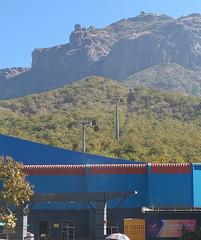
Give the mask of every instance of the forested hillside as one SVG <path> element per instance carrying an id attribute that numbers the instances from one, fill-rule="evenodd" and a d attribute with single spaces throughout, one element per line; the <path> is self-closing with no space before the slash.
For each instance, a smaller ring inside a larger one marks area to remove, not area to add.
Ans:
<path id="1" fill-rule="evenodd" d="M 0 101 L 0 134 L 7 134 L 57 146 L 80 151 L 82 147 L 81 128 L 76 127 L 76 123 L 81 119 L 96 119 L 99 127 L 99 131 L 94 131 L 90 125 L 87 129 L 87 151 L 91 153 L 96 153 L 108 156 L 114 156 L 150 162 L 201 162 L 201 97 L 188 97 L 180 94 L 143 88 L 139 87 L 129 90 L 118 82 L 98 77 L 90 77 L 79 81 L 60 89 L 44 93 L 6 101 Z M 120 129 L 120 141 L 115 140 L 115 104 L 117 98 L 121 99 L 119 103 Z"/>
<path id="2" fill-rule="evenodd" d="M 183 93 L 183 94 L 188 95 L 201 96 L 201 79 L 200 68 L 195 69 L 193 70 L 187 69 L 180 65 L 173 63 L 175 64 L 166 64 L 153 66 L 147 69 L 132 75 L 127 78 L 124 82 L 126 84 L 131 88 L 139 86 L 143 86 L 148 87 L 154 89 L 165 90 Z"/>

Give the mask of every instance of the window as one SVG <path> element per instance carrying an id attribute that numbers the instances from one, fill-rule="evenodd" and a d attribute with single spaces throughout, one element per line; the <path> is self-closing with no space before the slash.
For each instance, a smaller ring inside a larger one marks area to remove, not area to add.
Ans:
<path id="1" fill-rule="evenodd" d="M 117 225 L 114 226 L 114 225 L 110 226 L 107 226 L 107 235 L 109 235 L 113 233 L 118 233 L 119 230 Z"/>

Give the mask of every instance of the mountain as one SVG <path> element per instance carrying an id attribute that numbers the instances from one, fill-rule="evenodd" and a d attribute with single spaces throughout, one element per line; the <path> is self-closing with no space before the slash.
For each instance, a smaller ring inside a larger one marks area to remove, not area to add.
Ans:
<path id="1" fill-rule="evenodd" d="M 19 75 L 30 70 L 30 68 L 14 67 L 15 68 L 10 68 L 0 69 L 0 82 L 4 82 L 6 80 L 10 79 Z"/>
<path id="2" fill-rule="evenodd" d="M 175 19 L 165 15 L 146 13 L 142 12 L 139 16 L 121 20 L 103 28 L 96 28 L 91 26 L 87 28 L 83 27 L 79 24 L 76 24 L 67 44 L 47 48 L 35 49 L 32 54 L 32 64 L 31 69 L 14 77 L 0 85 L 1 89 L 0 98 L 1 99 L 23 96 L 33 93 L 41 92 L 57 88 L 90 75 L 97 75 L 121 81 L 128 78 L 129 76 L 147 69 L 153 66 L 169 64 L 177 64 L 187 69 L 193 70 L 201 67 L 201 14 L 192 14 Z"/>
<path id="3" fill-rule="evenodd" d="M 119 82 L 99 77 L 88 77 L 59 89 L 39 94 L 32 95 L 16 99 L 0 101 L 0 133 L 16 136 L 35 141 L 75 150 L 81 150 L 82 146 L 82 130 L 78 124 L 80 120 L 87 119 L 96 119 L 100 131 L 94 131 L 93 126 L 90 125 L 86 127 L 87 144 L 87 151 L 93 153 L 130 159 L 149 162 L 200 162 L 201 156 L 201 98 L 186 96 L 182 94 L 156 90 L 142 87 L 138 87 L 128 91 L 126 87 Z M 115 138 L 115 104 L 119 98 L 120 139 L 118 142 Z"/>
<path id="4" fill-rule="evenodd" d="M 131 88 L 135 88 L 136 86 L 140 86 L 149 87 L 155 89 L 174 91 L 182 93 L 186 95 L 194 95 L 201 96 L 201 76 L 200 71 L 187 69 L 180 65 L 172 63 L 173 64 L 156 65 L 134 74 L 129 77 L 123 82 Z"/>

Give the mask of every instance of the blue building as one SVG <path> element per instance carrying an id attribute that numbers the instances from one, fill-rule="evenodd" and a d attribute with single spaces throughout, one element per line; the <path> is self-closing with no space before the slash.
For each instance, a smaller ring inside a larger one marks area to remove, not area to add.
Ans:
<path id="1" fill-rule="evenodd" d="M 28 223 L 24 220 L 25 216 L 22 215 L 23 222 L 19 220 L 19 226 L 28 227 L 28 231 L 34 232 L 35 238 L 37 238 L 44 233 L 54 240 L 64 240 L 77 239 L 81 240 L 92 239 L 104 239 L 104 235 L 114 232 L 123 232 L 123 220 L 126 218 L 136 218 L 145 219 L 146 225 L 146 239 L 163 239 L 163 237 L 169 237 L 169 239 L 178 239 L 174 232 L 161 235 L 161 230 L 167 224 L 185 225 L 192 228 L 201 227 L 201 219 L 200 215 L 201 205 L 201 164 L 148 164 L 131 161 L 75 152 L 8 136 L 0 135 L 0 156 L 12 156 L 12 158 L 23 163 L 25 167 L 24 171 L 28 174 L 27 179 L 34 188 L 35 194 L 29 206 Z M 153 229 L 153 226 L 157 226 L 157 228 Z"/>

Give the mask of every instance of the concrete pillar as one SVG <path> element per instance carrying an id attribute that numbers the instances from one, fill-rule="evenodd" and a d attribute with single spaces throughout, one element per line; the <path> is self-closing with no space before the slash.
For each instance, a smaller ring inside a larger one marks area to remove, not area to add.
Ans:
<path id="1" fill-rule="evenodd" d="M 17 222 L 16 227 L 15 234 L 11 234 L 10 237 L 10 239 L 20 240 L 24 240 L 27 235 L 27 213 L 25 216 L 24 210 L 23 212 L 24 207 L 19 207 L 16 212 Z"/>
<path id="2" fill-rule="evenodd" d="M 107 206 L 106 201 L 102 201 L 104 200 L 100 201 L 96 201 L 96 206 L 95 211 L 96 209 L 95 222 L 95 239 L 98 240 L 104 240 L 105 238 L 107 227 Z"/>

